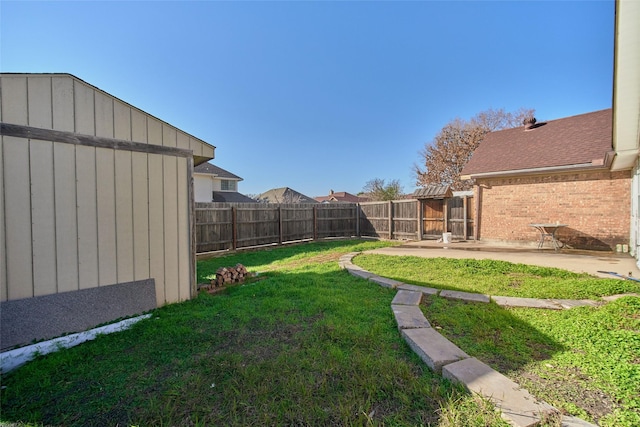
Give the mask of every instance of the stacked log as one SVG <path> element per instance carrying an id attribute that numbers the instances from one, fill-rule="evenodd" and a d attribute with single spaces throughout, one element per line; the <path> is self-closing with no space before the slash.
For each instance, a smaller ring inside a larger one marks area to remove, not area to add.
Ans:
<path id="1" fill-rule="evenodd" d="M 223 267 L 219 268 L 216 272 L 216 277 L 211 280 L 211 285 L 218 287 L 233 283 L 238 283 L 243 282 L 245 278 L 250 277 L 250 273 L 247 271 L 246 267 L 241 264 L 237 264 L 233 267 Z"/>

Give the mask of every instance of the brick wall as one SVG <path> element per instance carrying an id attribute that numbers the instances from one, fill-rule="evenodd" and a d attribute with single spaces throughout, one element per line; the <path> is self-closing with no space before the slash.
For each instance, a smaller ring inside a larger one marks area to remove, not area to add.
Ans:
<path id="1" fill-rule="evenodd" d="M 613 173 L 606 172 L 580 172 L 554 175 L 488 179 L 477 180 L 481 187 L 479 239 L 524 243 L 529 242 L 536 242 L 539 236 L 536 230 L 528 225 L 531 223 L 554 223 L 558 222 L 569 225 L 559 231 L 557 236 L 574 248 L 595 249 L 612 249 L 617 244 L 629 244 L 631 205 L 631 173 L 627 171 Z M 474 189 L 477 197 L 478 187 Z"/>

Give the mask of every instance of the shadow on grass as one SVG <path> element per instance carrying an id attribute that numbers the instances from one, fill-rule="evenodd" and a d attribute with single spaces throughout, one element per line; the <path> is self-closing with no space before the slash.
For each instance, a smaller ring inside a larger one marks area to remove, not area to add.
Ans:
<path id="1" fill-rule="evenodd" d="M 215 295 L 202 294 L 193 300 L 156 309 L 151 319 L 140 322 L 129 330 L 100 337 L 94 341 L 39 358 L 2 378 L 2 421 L 68 426 L 103 425 L 358 425 L 384 424 L 405 425 L 435 425 L 441 423 L 441 408 L 467 401 L 470 408 L 455 416 L 465 420 L 483 419 L 483 425 L 502 425 L 498 417 L 489 410 L 483 412 L 473 405 L 473 399 L 429 370 L 400 338 L 390 306 L 394 291 L 351 276 L 333 262 L 286 272 L 269 272 L 265 280 L 229 288 Z"/>

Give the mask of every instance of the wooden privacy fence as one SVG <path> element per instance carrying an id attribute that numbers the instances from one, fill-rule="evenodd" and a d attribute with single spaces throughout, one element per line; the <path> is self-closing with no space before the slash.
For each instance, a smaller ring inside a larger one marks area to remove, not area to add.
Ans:
<path id="1" fill-rule="evenodd" d="M 314 240 L 333 237 L 375 237 L 389 239 L 411 239 L 420 240 L 424 237 L 431 237 L 424 231 L 423 212 L 421 201 L 413 199 L 404 200 L 360 203 L 295 204 L 235 203 L 196 203 L 196 244 L 198 253 L 211 251 L 232 250 L 250 247 L 277 244 L 305 240 Z M 452 220 L 446 228 L 456 228 L 453 236 L 467 238 L 466 234 L 457 232 L 458 225 Z"/>
<path id="2" fill-rule="evenodd" d="M 196 236 L 197 252 L 202 252 L 235 249 L 305 240 L 313 240 L 330 237 L 349 237 L 358 235 L 358 205 L 345 203 L 327 204 L 285 204 L 245 203 L 196 203 Z"/>

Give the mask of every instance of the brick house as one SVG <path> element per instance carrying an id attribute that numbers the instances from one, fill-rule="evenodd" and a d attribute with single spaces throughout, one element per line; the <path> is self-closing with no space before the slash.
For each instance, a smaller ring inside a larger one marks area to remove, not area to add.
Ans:
<path id="1" fill-rule="evenodd" d="M 475 237 L 483 240 L 535 244 L 539 235 L 530 223 L 561 223 L 569 225 L 560 230 L 557 235 L 562 242 L 574 248 L 609 250 L 620 244 L 629 244 L 631 210 L 629 204 L 631 196 L 631 169 L 612 171 L 611 166 L 614 155 L 612 140 L 612 110 L 608 109 L 540 123 L 532 120 L 523 127 L 492 132 L 485 137 L 462 172 L 462 179 L 475 179 L 474 193 L 476 218 Z"/>

